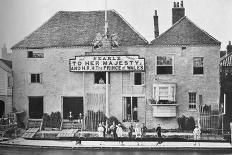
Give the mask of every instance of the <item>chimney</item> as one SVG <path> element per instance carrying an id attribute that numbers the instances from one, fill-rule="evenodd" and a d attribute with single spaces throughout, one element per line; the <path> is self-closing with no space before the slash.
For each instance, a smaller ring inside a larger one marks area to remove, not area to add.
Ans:
<path id="1" fill-rule="evenodd" d="M 154 33 L 156 39 L 159 35 L 159 30 L 158 19 L 157 10 L 155 10 L 153 18 L 154 20 Z"/>
<path id="2" fill-rule="evenodd" d="M 182 0 L 179 7 L 179 2 L 174 2 L 174 5 L 172 9 L 172 24 L 174 24 L 183 17 L 185 16 L 185 9 L 183 5 L 183 1 Z"/>
<path id="3" fill-rule="evenodd" d="M 232 48 L 231 41 L 229 41 L 229 44 L 227 46 L 227 54 L 230 54 L 232 52 Z"/>

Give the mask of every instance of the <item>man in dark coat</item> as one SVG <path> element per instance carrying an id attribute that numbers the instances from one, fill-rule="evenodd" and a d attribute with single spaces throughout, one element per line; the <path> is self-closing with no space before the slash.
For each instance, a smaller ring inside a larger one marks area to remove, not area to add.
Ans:
<path id="1" fill-rule="evenodd" d="M 159 123 L 158 126 L 156 129 L 157 134 L 158 138 L 158 142 L 157 145 L 162 143 L 161 129 L 161 127 Z"/>

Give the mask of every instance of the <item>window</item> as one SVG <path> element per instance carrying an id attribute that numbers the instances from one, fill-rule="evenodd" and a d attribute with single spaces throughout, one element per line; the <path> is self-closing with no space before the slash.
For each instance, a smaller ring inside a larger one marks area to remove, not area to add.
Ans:
<path id="1" fill-rule="evenodd" d="M 134 85 L 141 85 L 145 83 L 145 73 L 143 72 L 135 72 L 134 75 Z"/>
<path id="2" fill-rule="evenodd" d="M 44 53 L 35 53 L 32 51 L 28 51 L 27 53 L 27 57 L 30 58 L 44 58 Z"/>
<path id="3" fill-rule="evenodd" d="M 33 51 L 28 51 L 27 54 L 28 59 L 29 58 L 33 58 Z"/>
<path id="4" fill-rule="evenodd" d="M 173 61 L 172 57 L 164 56 L 157 56 L 157 74 L 173 74 Z"/>
<path id="5" fill-rule="evenodd" d="M 43 116 L 43 97 L 39 96 L 37 97 L 29 97 L 29 118 L 34 119 L 41 119 Z"/>
<path id="6" fill-rule="evenodd" d="M 204 74 L 203 61 L 203 57 L 194 57 L 193 60 L 193 74 Z"/>
<path id="7" fill-rule="evenodd" d="M 106 72 L 95 72 L 94 75 L 94 83 L 97 84 L 106 84 Z M 108 73 L 108 84 L 110 84 L 110 73 Z"/>
<path id="8" fill-rule="evenodd" d="M 31 83 L 42 83 L 42 74 L 31 74 Z"/>
<path id="9" fill-rule="evenodd" d="M 124 120 L 127 121 L 138 120 L 138 98 L 136 97 L 125 97 L 124 100 Z"/>
<path id="10" fill-rule="evenodd" d="M 175 103 L 176 86 L 176 84 L 154 84 L 153 87 L 153 99 L 157 102 L 155 103 L 164 104 L 171 104 Z"/>
<path id="11" fill-rule="evenodd" d="M 190 94 L 189 92 L 189 109 L 192 110 L 196 110 L 196 93 L 195 92 L 191 92 Z"/>
<path id="12" fill-rule="evenodd" d="M 11 83 L 13 82 L 11 77 L 9 75 L 7 80 L 8 86 L 8 88 L 12 87 L 13 84 Z"/>

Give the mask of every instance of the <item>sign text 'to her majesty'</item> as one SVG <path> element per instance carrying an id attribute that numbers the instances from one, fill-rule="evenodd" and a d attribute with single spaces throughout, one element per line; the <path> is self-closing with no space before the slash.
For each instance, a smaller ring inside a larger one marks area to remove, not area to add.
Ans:
<path id="1" fill-rule="evenodd" d="M 113 56 L 109 55 L 111 56 L 76 56 L 75 59 L 70 59 L 69 63 L 71 72 L 89 72 L 108 71 L 144 71 L 145 69 L 145 59 L 143 58 L 138 58 L 140 57 L 135 55 L 125 56 Z"/>

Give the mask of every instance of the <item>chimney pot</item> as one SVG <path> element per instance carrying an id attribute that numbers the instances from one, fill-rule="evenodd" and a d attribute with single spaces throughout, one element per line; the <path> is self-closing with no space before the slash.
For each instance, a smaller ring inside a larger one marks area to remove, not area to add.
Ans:
<path id="1" fill-rule="evenodd" d="M 176 8 L 176 2 L 174 2 L 174 8 Z"/>
<path id="2" fill-rule="evenodd" d="M 229 44 L 227 46 L 227 54 L 228 54 L 232 53 L 232 48 L 231 41 L 229 41 Z"/>
<path id="3" fill-rule="evenodd" d="M 176 7 L 174 8 L 172 8 L 172 24 L 174 24 L 183 17 L 185 16 L 185 8 L 183 6 L 183 1 L 180 2 L 182 3 L 176 2 Z M 179 7 L 179 3 L 181 6 L 182 7 Z"/>
<path id="4" fill-rule="evenodd" d="M 181 1 L 181 5 L 182 9 L 184 6 L 183 5 L 183 1 Z"/>
<path id="5" fill-rule="evenodd" d="M 154 15 L 157 16 L 157 10 L 155 10 Z"/>
<path id="6" fill-rule="evenodd" d="M 154 35 L 156 39 L 159 35 L 159 30 L 158 19 L 157 10 L 155 10 L 155 13 L 153 17 L 154 23 Z"/>

